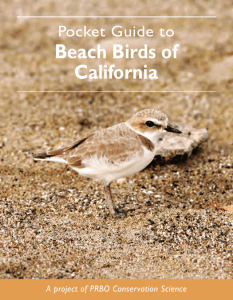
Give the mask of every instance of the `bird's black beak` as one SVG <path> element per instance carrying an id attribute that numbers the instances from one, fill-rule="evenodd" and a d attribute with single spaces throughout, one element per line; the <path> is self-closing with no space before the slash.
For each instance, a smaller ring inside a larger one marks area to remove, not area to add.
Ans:
<path id="1" fill-rule="evenodd" d="M 173 127 L 169 124 L 168 123 L 167 128 L 165 128 L 166 131 L 176 133 L 180 133 L 178 134 L 183 133 L 181 131 Z"/>

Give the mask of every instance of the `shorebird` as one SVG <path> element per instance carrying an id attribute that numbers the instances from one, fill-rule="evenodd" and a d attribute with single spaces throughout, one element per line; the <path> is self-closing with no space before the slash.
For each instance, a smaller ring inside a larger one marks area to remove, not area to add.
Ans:
<path id="1" fill-rule="evenodd" d="M 110 212 L 114 217 L 120 217 L 113 198 L 110 187 L 111 182 L 117 179 L 130 176 L 144 169 L 153 159 L 156 153 L 157 144 L 162 132 L 166 131 L 176 133 L 181 133 L 181 131 L 171 126 L 168 122 L 168 117 L 163 113 L 154 109 L 146 109 L 135 113 L 128 121 L 95 132 L 86 137 L 76 141 L 72 144 L 66 147 L 54 150 L 50 150 L 33 154 L 33 160 L 39 160 L 61 162 L 67 164 L 82 176 L 99 180 L 103 182 L 106 197 Z"/>

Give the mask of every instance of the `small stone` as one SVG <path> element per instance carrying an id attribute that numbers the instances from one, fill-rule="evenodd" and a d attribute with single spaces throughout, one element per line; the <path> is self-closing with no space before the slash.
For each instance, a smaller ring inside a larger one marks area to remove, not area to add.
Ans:
<path id="1" fill-rule="evenodd" d="M 127 180 L 126 178 L 121 178 L 115 181 L 119 184 L 122 184 L 128 181 Z"/>
<path id="2" fill-rule="evenodd" d="M 209 137 L 209 134 L 206 128 L 200 129 L 196 129 L 187 124 L 173 124 L 174 127 L 178 129 L 183 133 L 180 134 L 176 134 L 168 132 L 163 133 L 163 139 L 158 144 L 157 151 L 154 159 L 161 157 L 166 161 L 171 160 L 177 156 L 186 157 L 191 155 L 194 149 L 198 147 L 202 143 L 206 141 Z"/>

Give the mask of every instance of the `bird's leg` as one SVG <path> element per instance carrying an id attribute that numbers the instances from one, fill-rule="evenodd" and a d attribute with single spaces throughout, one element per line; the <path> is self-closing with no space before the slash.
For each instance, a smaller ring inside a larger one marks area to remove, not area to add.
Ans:
<path id="1" fill-rule="evenodd" d="M 109 207 L 110 213 L 114 216 L 119 217 L 119 215 L 117 214 L 115 202 L 112 196 L 110 185 L 111 184 L 106 184 L 108 185 L 104 185 L 104 189 L 106 196 L 107 202 Z"/>
<path id="2" fill-rule="evenodd" d="M 114 210 L 118 209 L 116 207 L 116 206 L 114 198 L 112 194 L 110 184 L 106 187 L 108 188 L 108 193 L 109 191 L 110 196 L 113 206 Z"/>
<path id="3" fill-rule="evenodd" d="M 104 189 L 107 201 L 109 208 L 111 214 L 114 215 L 116 214 L 115 207 L 115 202 L 112 197 L 111 189 L 110 188 L 110 184 L 106 184 L 108 185 L 104 185 Z"/>

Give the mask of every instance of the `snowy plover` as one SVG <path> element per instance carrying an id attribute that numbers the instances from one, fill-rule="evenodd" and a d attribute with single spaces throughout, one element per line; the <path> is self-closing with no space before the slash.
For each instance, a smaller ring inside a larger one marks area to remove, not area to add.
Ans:
<path id="1" fill-rule="evenodd" d="M 114 199 L 112 197 L 110 186 L 112 181 L 120 178 L 129 176 L 144 169 L 153 159 L 156 153 L 157 143 L 161 135 L 164 130 L 169 132 L 180 133 L 182 132 L 169 125 L 167 116 L 163 113 L 154 109 L 146 109 L 136 113 L 127 121 L 108 128 L 97 131 L 90 135 L 84 138 L 79 140 L 68 146 L 60 149 L 52 150 L 33 154 L 33 158 L 36 160 L 52 161 L 66 163 L 82 176 L 96 179 L 104 182 L 104 188 L 110 212 L 114 216 L 120 216 L 117 212 Z"/>

